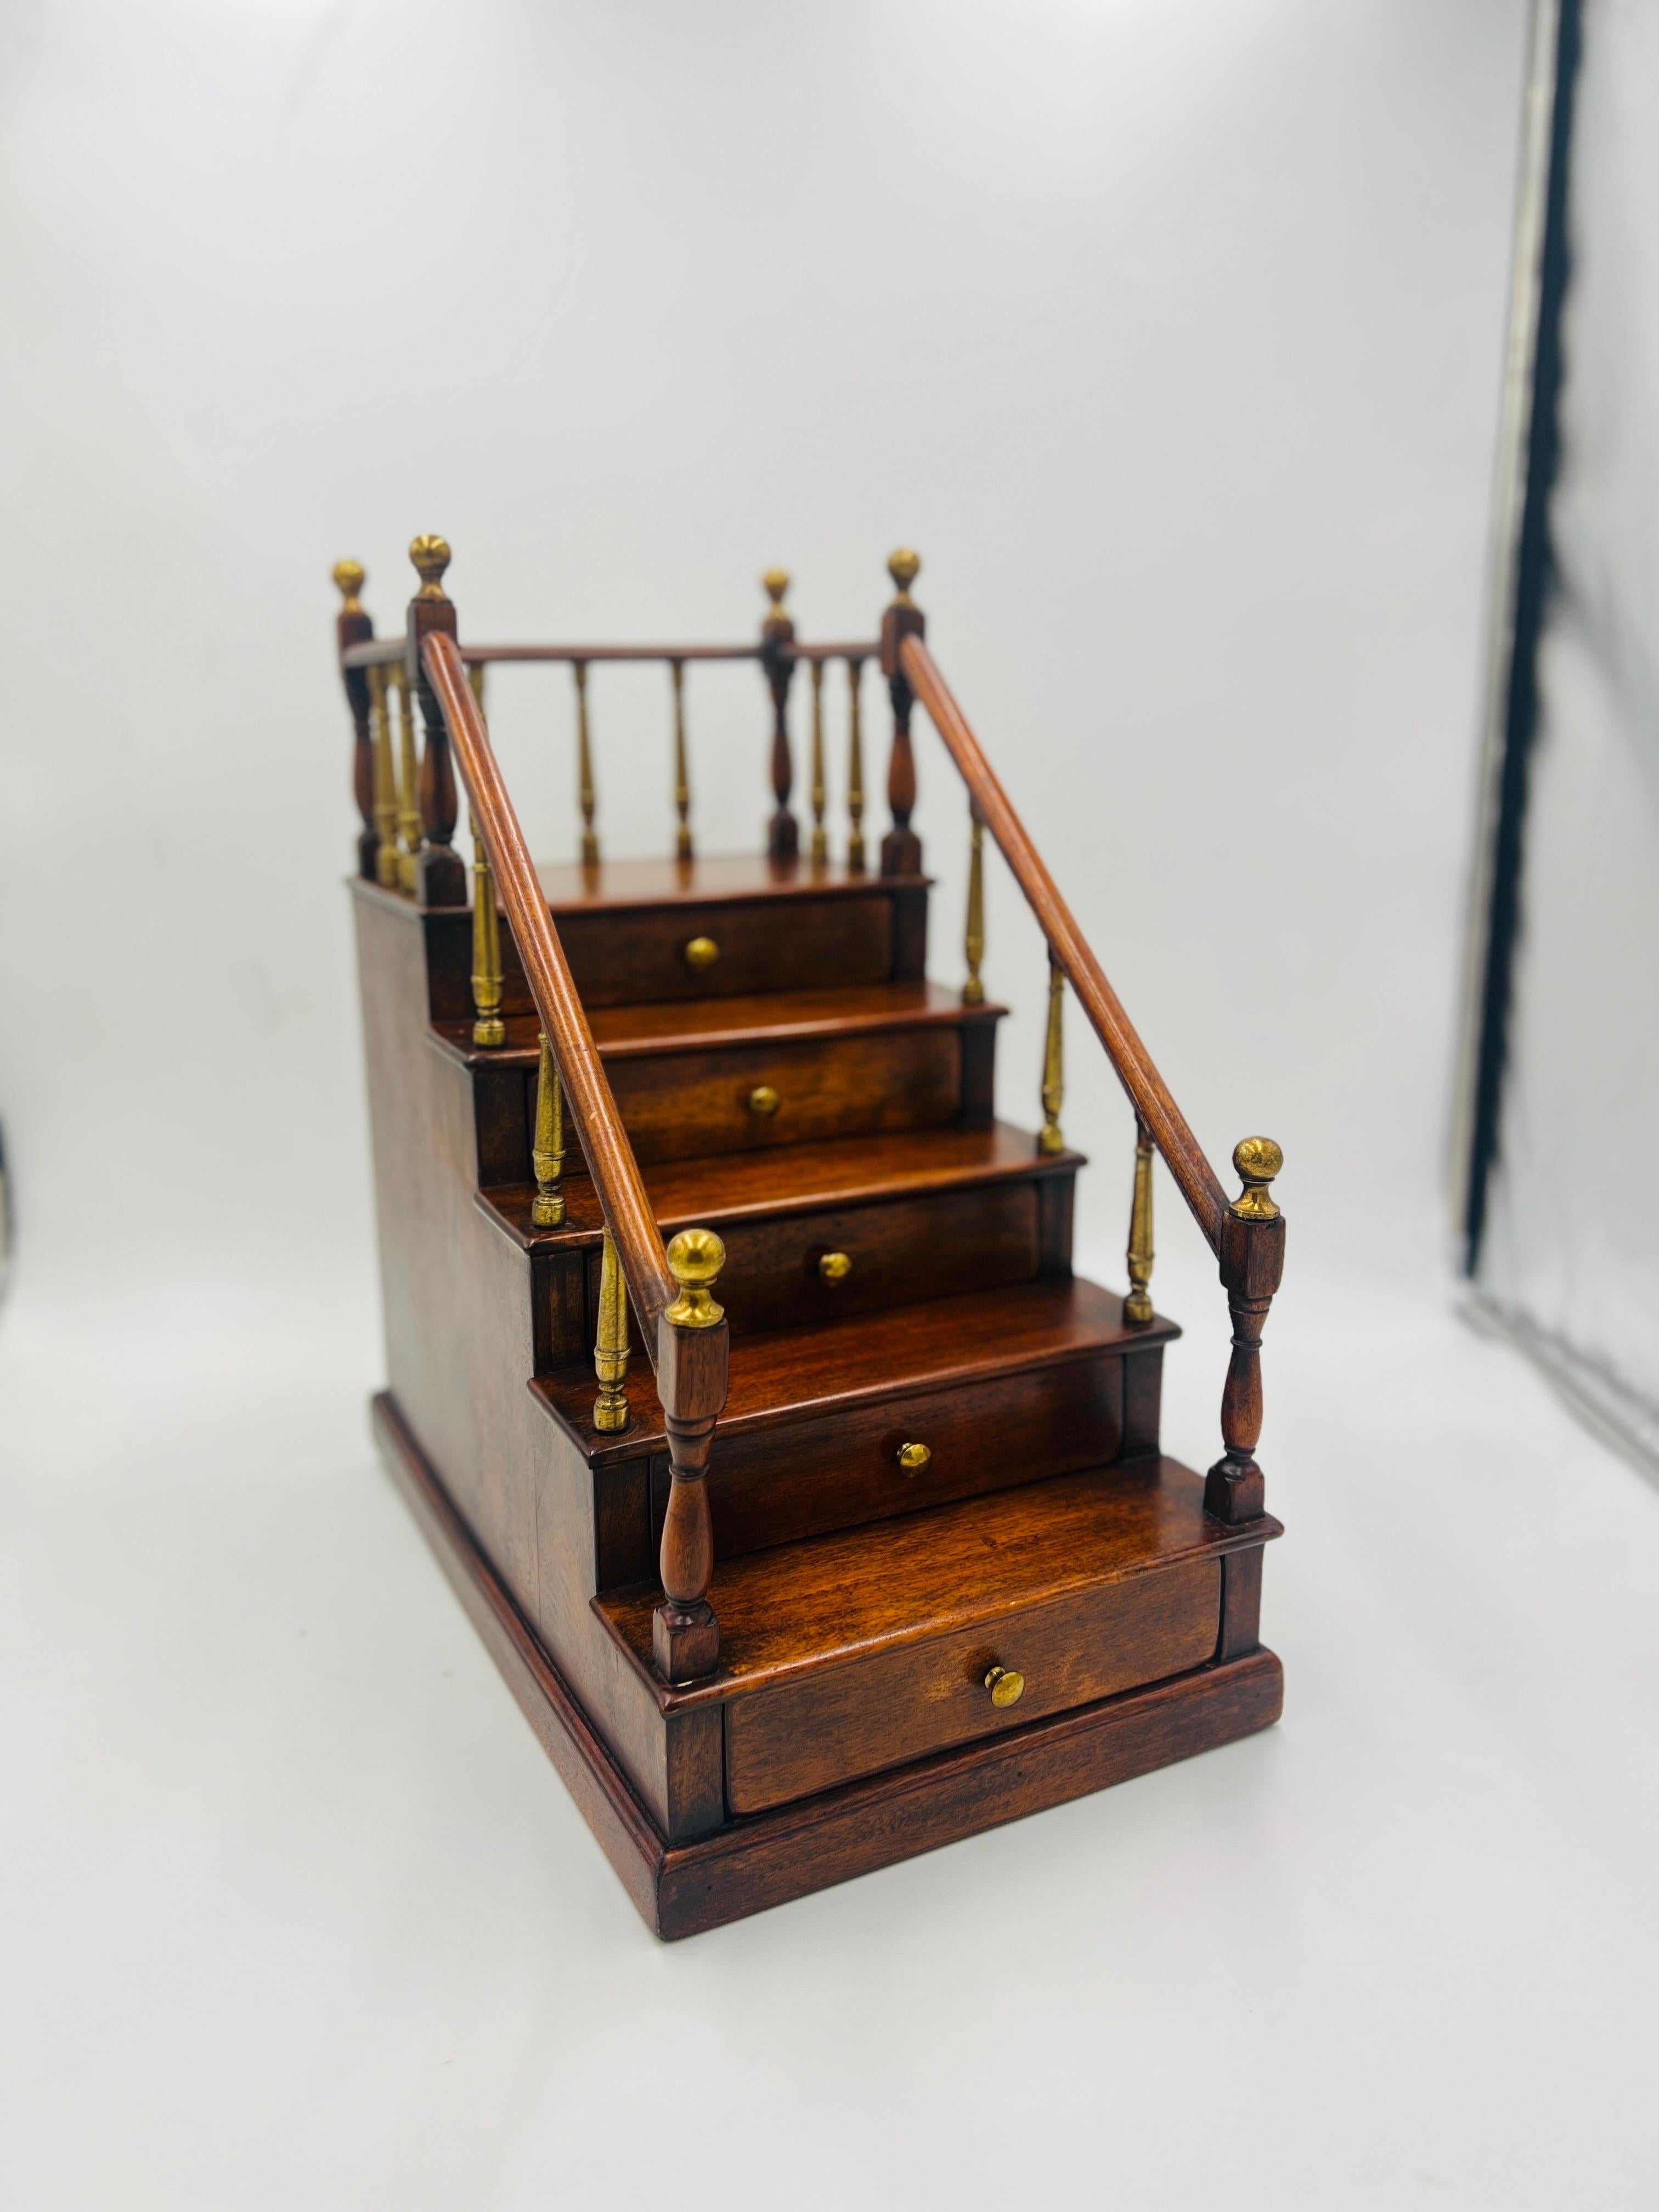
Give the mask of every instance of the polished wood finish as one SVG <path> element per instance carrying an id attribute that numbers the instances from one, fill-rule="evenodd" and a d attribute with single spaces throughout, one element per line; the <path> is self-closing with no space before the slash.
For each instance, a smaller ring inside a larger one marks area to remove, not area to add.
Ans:
<path id="1" fill-rule="evenodd" d="M 353 649 L 373 640 L 374 625 L 357 597 L 365 580 L 362 565 L 353 560 L 337 562 L 333 579 L 342 595 L 342 605 L 336 617 L 337 653 L 353 732 L 352 785 L 362 824 L 357 841 L 357 874 L 366 881 L 376 881 L 379 835 L 374 816 L 374 762 L 370 717 L 370 695 L 367 672 L 353 658 Z"/>
<path id="2" fill-rule="evenodd" d="M 916 874 L 921 868 L 921 843 L 909 825 L 918 792 L 910 726 L 915 692 L 902 659 L 902 647 L 908 639 L 921 639 L 925 631 L 925 619 L 908 595 L 908 586 L 920 566 L 913 554 L 896 553 L 889 565 L 896 588 L 895 599 L 883 615 L 879 663 L 887 679 L 893 716 L 893 732 L 888 776 L 888 797 L 892 824 L 883 841 L 881 865 L 884 876 Z"/>
<path id="3" fill-rule="evenodd" d="M 789 579 L 784 572 L 774 569 L 763 579 L 771 604 L 762 626 L 761 656 L 773 707 L 770 779 L 776 806 L 769 824 L 768 851 L 773 860 L 792 860 L 799 851 L 799 824 L 789 806 L 793 781 L 793 765 L 787 724 L 787 700 L 796 663 L 788 649 L 794 638 L 794 625 L 782 605 Z"/>

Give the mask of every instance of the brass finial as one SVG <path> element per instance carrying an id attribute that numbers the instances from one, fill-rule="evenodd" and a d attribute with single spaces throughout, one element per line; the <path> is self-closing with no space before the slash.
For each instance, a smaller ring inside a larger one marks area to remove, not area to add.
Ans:
<path id="1" fill-rule="evenodd" d="M 896 588 L 894 605 L 909 609 L 914 604 L 909 595 L 909 588 L 919 573 L 921 564 L 919 556 L 911 549 L 900 549 L 893 553 L 887 564 L 888 572 Z"/>
<path id="2" fill-rule="evenodd" d="M 788 572 L 775 567 L 765 572 L 761 580 L 772 604 L 772 615 L 781 615 L 785 612 L 783 601 L 791 580 Z"/>
<path id="3" fill-rule="evenodd" d="M 335 563 L 331 577 L 343 596 L 342 613 L 354 615 L 363 612 L 358 595 L 366 580 L 366 572 L 362 563 L 348 557 Z"/>
<path id="4" fill-rule="evenodd" d="M 1242 1140 L 1233 1150 L 1232 1162 L 1245 1187 L 1231 1207 L 1231 1213 L 1240 1219 L 1269 1221 L 1279 1218 L 1280 1210 L 1268 1194 L 1268 1186 L 1283 1169 L 1283 1152 L 1279 1145 L 1269 1138 L 1253 1136 Z"/>
<path id="5" fill-rule="evenodd" d="M 726 1251 L 721 1239 L 710 1230 L 696 1227 L 678 1232 L 666 1249 L 667 1264 L 680 1288 L 678 1297 L 665 1310 L 665 1317 L 675 1326 L 702 1328 L 715 1326 L 724 1318 L 724 1310 L 712 1297 L 708 1286 L 714 1282 L 725 1263 Z"/>
<path id="6" fill-rule="evenodd" d="M 447 597 L 441 587 L 441 580 L 452 559 L 451 548 L 442 536 L 428 534 L 416 537 L 410 545 L 410 557 L 422 580 L 417 597 L 424 600 L 443 600 Z"/>

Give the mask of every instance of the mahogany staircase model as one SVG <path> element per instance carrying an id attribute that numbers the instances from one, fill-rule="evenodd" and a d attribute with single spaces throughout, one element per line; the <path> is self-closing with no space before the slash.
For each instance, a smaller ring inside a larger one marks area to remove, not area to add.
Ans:
<path id="1" fill-rule="evenodd" d="M 401 637 L 375 640 L 356 563 L 340 563 L 338 638 L 362 818 L 356 894 L 390 1387 L 373 1402 L 377 1442 L 469 1613 L 640 1911 L 663 1937 L 690 1934 L 1241 1736 L 1278 1717 L 1282 1671 L 1257 1634 L 1263 1544 L 1275 1534 L 1257 1464 L 1260 1335 L 1283 1265 L 1276 1145 L 1247 1138 L 1233 1155 L 1244 1188 L 1230 1202 L 1077 927 L 929 654 L 904 553 L 878 640 L 817 647 L 797 641 L 776 571 L 759 643 L 736 647 L 459 647 L 441 538 L 411 546 L 421 582 Z M 1201 1476 L 1160 1452 L 1160 1364 L 1176 1329 L 1151 1307 L 1152 1158 L 1158 1152 L 1217 1256 L 1234 1324 L 1218 1462 Z M 596 823 L 587 675 L 611 659 L 659 659 L 670 670 L 678 836 L 670 860 L 602 860 Z M 1070 984 L 1138 1115 L 1127 1297 L 1073 1277 L 1070 1254 L 1077 1154 L 1061 1138 L 1063 997 Z M 706 659 L 755 659 L 770 697 L 773 801 L 764 854 L 704 859 L 693 850 L 684 706 L 686 669 Z M 486 732 L 483 672 L 507 659 L 567 664 L 574 672 L 582 827 L 578 864 L 534 867 Z M 989 829 L 1050 948 L 1041 1131 L 997 1122 L 992 1085 L 999 1008 L 981 988 L 983 831 Z M 915 830 L 910 715 L 921 702 L 967 784 L 970 861 L 964 986 L 925 979 L 929 885 Z M 864 844 L 860 679 L 876 660 L 893 704 L 889 830 L 872 855 Z M 824 823 L 824 684 L 838 665 L 847 676 L 849 840 L 833 861 Z M 803 855 L 792 799 L 789 692 L 802 668 L 811 687 L 812 831 Z M 471 806 L 471 866 L 454 850 L 458 770 Z"/>

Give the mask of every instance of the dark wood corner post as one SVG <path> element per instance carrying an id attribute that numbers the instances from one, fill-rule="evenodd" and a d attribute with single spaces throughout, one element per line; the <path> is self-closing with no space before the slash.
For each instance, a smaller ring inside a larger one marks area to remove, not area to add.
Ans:
<path id="1" fill-rule="evenodd" d="M 353 788 L 362 825 L 357 842 L 358 875 L 369 882 L 376 881 L 380 838 L 374 815 L 374 781 L 368 672 L 342 665 L 341 675 L 354 730 Z M 335 565 L 331 575 L 343 603 L 337 615 L 337 650 L 342 660 L 348 647 L 373 640 L 374 626 L 358 596 L 367 578 L 362 563 L 346 558 Z"/>
<path id="2" fill-rule="evenodd" d="M 921 843 L 909 826 L 916 797 L 916 779 L 910 728 L 914 693 L 901 665 L 901 649 L 906 635 L 925 636 L 925 618 L 910 597 L 909 588 L 921 569 L 920 557 L 911 550 L 899 550 L 890 559 L 887 568 L 896 587 L 896 596 L 884 615 L 881 628 L 881 665 L 888 684 L 895 718 L 887 787 L 892 823 L 881 845 L 881 873 L 885 877 L 917 874 L 921 871 Z"/>
<path id="3" fill-rule="evenodd" d="M 786 649 L 794 641 L 794 626 L 782 603 L 791 579 L 782 569 L 770 569 L 761 579 L 771 603 L 762 627 L 762 662 L 770 690 L 774 712 L 771 757 L 771 779 L 776 805 L 769 824 L 769 854 L 775 860 L 793 860 L 799 853 L 799 825 L 788 805 L 793 786 L 793 767 L 787 719 L 787 700 L 796 664 Z"/>
<path id="4" fill-rule="evenodd" d="M 447 729 L 422 660 L 421 647 L 425 638 L 438 632 L 457 638 L 459 619 L 441 581 L 451 560 L 450 547 L 441 537 L 428 535 L 412 540 L 409 555 L 422 582 L 408 608 L 406 674 L 419 699 L 424 737 L 419 784 L 420 815 L 423 842 L 416 868 L 416 896 L 424 907 L 455 907 L 467 904 L 465 863 L 450 843 L 457 819 L 457 793 Z"/>
<path id="5" fill-rule="evenodd" d="M 729 1333 L 723 1310 L 710 1293 L 726 1256 L 721 1239 L 707 1229 L 681 1231 L 669 1244 L 666 1259 L 679 1293 L 663 1312 L 659 1323 L 657 1386 L 664 1413 L 672 1474 L 661 1540 L 660 1572 L 665 1595 L 653 1619 L 654 1664 L 667 1681 L 680 1684 L 712 1674 L 718 1662 L 720 1632 L 707 1595 L 714 1560 L 713 1528 L 706 1478 L 714 1428 L 726 1398 Z"/>
<path id="6" fill-rule="evenodd" d="M 1245 1139 L 1235 1149 L 1232 1161 L 1245 1187 L 1223 1218 L 1218 1252 L 1220 1278 L 1227 1292 L 1233 1328 L 1232 1347 L 1222 1404 L 1223 1456 L 1207 1473 L 1205 1496 L 1206 1512 L 1231 1527 L 1258 1521 L 1265 1512 L 1264 1480 L 1254 1455 L 1263 1420 L 1260 1352 L 1262 1331 L 1283 1272 L 1285 1221 L 1267 1188 L 1282 1167 L 1282 1152 L 1270 1139 Z M 1263 1550 L 1256 1545 L 1224 1556 L 1218 1660 L 1240 1657 L 1257 1647 Z"/>

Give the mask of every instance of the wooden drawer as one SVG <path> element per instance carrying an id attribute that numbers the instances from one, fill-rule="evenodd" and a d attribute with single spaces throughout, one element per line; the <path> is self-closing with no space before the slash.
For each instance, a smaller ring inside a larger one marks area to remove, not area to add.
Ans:
<path id="1" fill-rule="evenodd" d="M 981 1290 L 1034 1279 L 1038 1270 L 1039 1229 L 1037 1188 L 1029 1179 L 775 1218 L 720 1224 L 726 1255 L 719 1294 L 734 1334 L 777 1328 L 892 1307 L 947 1293 L 967 1285 Z M 829 1254 L 851 1261 L 848 1273 L 826 1279 L 819 1263 Z"/>
<path id="2" fill-rule="evenodd" d="M 1220 1564 L 1209 1558 L 1155 1570 L 1089 1589 L 978 1627 L 829 1667 L 811 1677 L 732 1697 L 726 1708 L 726 1798 L 733 1814 L 751 1814 L 1000 1731 L 1181 1673 L 1208 1662 L 1214 1655 L 1219 1625 Z M 982 1682 L 993 1661 L 1025 1678 L 1019 1702 L 998 1709 Z"/>
<path id="3" fill-rule="evenodd" d="M 1112 1462 L 1121 1449 L 1123 1359 L 1105 1353 L 909 1396 L 842 1407 L 820 1417 L 716 1437 L 708 1480 L 717 1558 L 728 1558 L 834 1529 L 853 1527 Z M 932 1455 L 925 1468 L 908 1474 L 899 1465 L 898 1450 L 904 1443 L 924 1443 Z M 667 1481 L 665 1462 L 653 1504 L 654 1537 L 659 1540 Z"/>
<path id="4" fill-rule="evenodd" d="M 894 973 L 893 906 L 890 897 L 874 891 L 867 896 L 799 897 L 784 903 L 760 901 L 678 905 L 665 908 L 557 913 L 556 923 L 580 993 L 587 1006 L 700 1000 L 732 995 L 886 981 Z M 717 955 L 709 965 L 694 968 L 685 958 L 685 947 L 700 938 L 714 945 Z"/>
<path id="5" fill-rule="evenodd" d="M 606 1073 L 637 1157 L 642 1163 L 755 1149 L 845 1134 L 943 1126 L 957 1119 L 962 1099 L 963 1053 L 959 1027 L 931 1026 L 733 1047 L 607 1057 Z M 754 1110 L 750 1095 L 763 1085 L 778 1094 L 778 1109 L 769 1114 Z"/>

